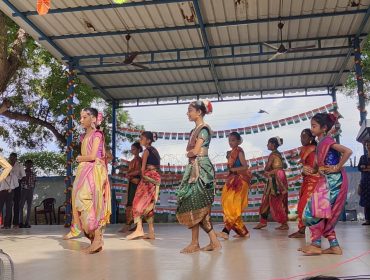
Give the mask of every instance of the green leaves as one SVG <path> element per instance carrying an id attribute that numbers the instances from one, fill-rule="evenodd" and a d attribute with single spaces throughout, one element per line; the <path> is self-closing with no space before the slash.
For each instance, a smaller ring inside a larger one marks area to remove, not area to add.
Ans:
<path id="1" fill-rule="evenodd" d="M 34 167 L 38 175 L 45 176 L 55 175 L 59 175 L 63 176 L 65 173 L 66 157 L 64 153 L 48 152 L 32 152 L 23 154 L 19 157 L 19 161 L 24 164 L 26 160 L 32 160 L 34 164 Z"/>

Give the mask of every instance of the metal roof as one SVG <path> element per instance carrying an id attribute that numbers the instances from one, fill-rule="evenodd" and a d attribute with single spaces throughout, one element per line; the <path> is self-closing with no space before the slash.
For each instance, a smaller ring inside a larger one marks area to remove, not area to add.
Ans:
<path id="1" fill-rule="evenodd" d="M 119 5 L 113 4 L 112 0 L 53 0 L 51 9 L 47 15 L 39 16 L 35 10 L 36 0 L 5 0 L 0 3 L 1 9 L 58 58 L 74 64 L 82 79 L 100 92 L 105 99 L 122 101 L 131 106 L 184 102 L 195 97 L 206 97 L 216 100 L 250 99 L 329 94 L 331 89 L 343 84 L 354 64 L 352 53 L 352 41 L 354 37 L 364 38 L 369 31 L 370 0 L 361 0 L 358 7 L 348 7 L 348 0 L 284 0 L 281 17 L 284 23 L 283 38 L 286 47 L 316 46 L 312 49 L 287 53 L 272 61 L 267 60 L 276 52 L 262 44 L 266 42 L 278 46 L 279 42 L 277 25 L 279 20 L 279 0 L 199 0 L 189 1 L 169 0 L 137 1 Z M 126 54 L 125 34 L 131 34 L 130 51 L 139 51 L 136 62 L 148 66 L 146 70 L 123 64 Z M 193 22 L 184 19 L 181 9 L 195 17 Z M 96 31 L 87 28 L 86 22 L 91 23 Z"/>

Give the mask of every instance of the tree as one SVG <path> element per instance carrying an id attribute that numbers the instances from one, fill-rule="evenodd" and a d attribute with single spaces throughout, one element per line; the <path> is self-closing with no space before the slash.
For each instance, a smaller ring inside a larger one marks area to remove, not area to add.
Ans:
<path id="1" fill-rule="evenodd" d="M 66 113 L 67 109 L 67 84 L 66 67 L 57 60 L 0 11 L 0 93 L 4 97 L 0 107 L 0 114 L 4 120 L 0 124 L 0 134 L 10 147 L 25 147 L 31 149 L 42 148 L 54 138 L 62 151 L 66 145 L 65 135 L 67 127 Z M 108 122 L 104 128 L 108 129 L 111 121 L 109 107 L 92 88 L 81 82 L 76 76 L 75 100 L 74 98 L 76 118 L 73 124 L 77 125 L 79 114 L 82 108 L 90 107 L 94 103 L 105 109 Z M 118 123 L 132 123 L 127 112 L 118 112 Z M 74 141 L 79 141 L 76 133 Z"/>
<path id="2" fill-rule="evenodd" d="M 24 164 L 26 160 L 32 160 L 33 164 L 38 176 L 47 175 L 45 176 L 56 175 L 64 175 L 65 173 L 66 158 L 64 154 L 53 152 L 48 152 L 32 152 L 23 154 L 19 157 L 19 161 Z"/>
<path id="3" fill-rule="evenodd" d="M 364 86 L 364 90 L 365 94 L 368 93 L 370 88 L 370 37 L 367 37 L 364 46 L 361 50 L 362 54 L 362 66 L 363 74 Z M 342 91 L 345 95 L 353 98 L 357 98 L 357 83 L 356 76 L 354 72 L 351 72 L 347 79 L 345 86 Z M 369 95 L 367 94 L 366 103 L 369 104 Z"/>

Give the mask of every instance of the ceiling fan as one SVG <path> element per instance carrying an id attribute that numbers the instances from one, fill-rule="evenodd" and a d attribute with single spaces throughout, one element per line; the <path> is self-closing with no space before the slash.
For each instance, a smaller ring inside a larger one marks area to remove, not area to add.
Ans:
<path id="1" fill-rule="evenodd" d="M 269 58 L 269 62 L 275 59 L 279 56 L 288 53 L 296 52 L 304 50 L 311 49 L 316 47 L 316 45 L 311 45 L 302 47 L 290 48 L 286 48 L 283 43 L 283 32 L 284 24 L 281 19 L 281 15 L 282 9 L 283 0 L 280 0 L 279 15 L 279 19 L 278 28 L 280 44 L 278 47 L 275 46 L 265 42 L 263 44 L 268 47 L 272 49 L 276 50 L 276 52 L 273 56 Z"/>
<path id="2" fill-rule="evenodd" d="M 129 43 L 132 35 L 128 34 L 125 36 L 127 46 L 126 51 L 127 54 L 124 61 L 123 60 L 123 64 L 130 65 L 143 69 L 149 69 L 149 68 L 139 63 L 135 62 L 134 62 L 137 57 L 139 54 L 140 53 L 136 51 L 130 53 Z M 121 61 L 120 63 L 122 63 Z"/>

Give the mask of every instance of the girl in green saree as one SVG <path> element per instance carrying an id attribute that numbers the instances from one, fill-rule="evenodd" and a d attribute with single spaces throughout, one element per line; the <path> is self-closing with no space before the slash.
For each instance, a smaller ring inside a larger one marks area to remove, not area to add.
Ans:
<path id="1" fill-rule="evenodd" d="M 191 133 L 187 148 L 187 156 L 189 159 L 189 163 L 187 166 L 180 186 L 176 193 L 178 204 L 176 215 L 179 222 L 192 230 L 192 240 L 190 244 L 181 251 L 181 253 L 193 253 L 200 250 L 211 251 L 221 249 L 221 245 L 217 238 L 211 222 L 211 208 L 214 198 L 214 168 L 208 156 L 208 149 L 212 136 L 212 132 L 209 126 L 205 124 L 203 119 L 205 115 L 212 112 L 212 104 L 208 101 L 195 101 L 190 103 L 187 114 L 189 120 L 195 122 L 195 127 Z M 200 226 L 209 236 L 210 240 L 210 244 L 201 249 L 199 245 L 199 230 Z"/>

